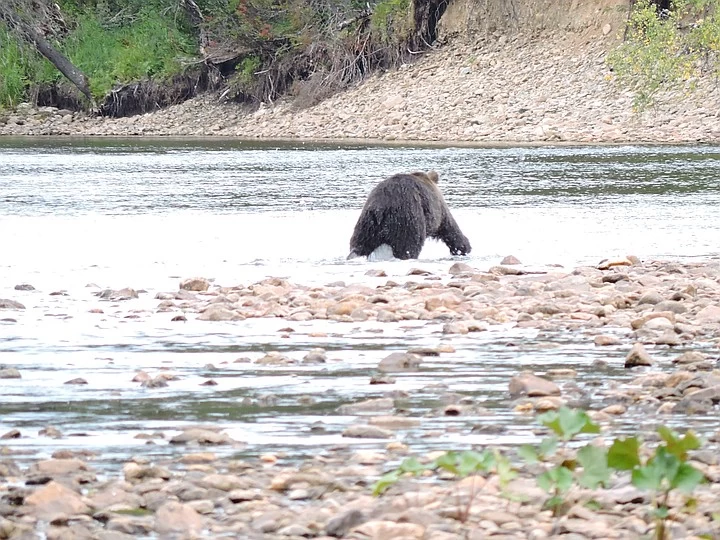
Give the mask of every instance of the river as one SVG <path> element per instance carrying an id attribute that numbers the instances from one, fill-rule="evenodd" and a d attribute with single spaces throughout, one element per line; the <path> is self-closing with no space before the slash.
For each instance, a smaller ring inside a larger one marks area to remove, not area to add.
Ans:
<path id="1" fill-rule="evenodd" d="M 403 280 L 413 267 L 444 275 L 456 259 L 484 270 L 512 253 L 528 267 L 595 265 L 605 257 L 632 254 L 644 259 L 705 259 L 719 256 L 720 148 L 704 146 L 502 147 L 494 148 L 385 146 L 158 139 L 0 139 L 0 297 L 22 302 L 26 310 L 0 312 L 0 366 L 18 368 L 23 378 L 0 380 L 0 434 L 17 428 L 23 436 L 2 443 L 38 456 L 66 447 L 101 451 L 108 464 L 139 452 L 173 452 L 165 437 L 150 447 L 136 435 L 156 431 L 172 434 L 179 426 L 195 423 L 221 424 L 233 438 L 247 443 L 243 452 L 285 451 L 302 457 L 326 445 L 379 443 L 341 438 L 340 432 L 354 418 L 335 413 L 338 404 L 383 395 L 389 389 L 367 383 L 378 361 L 392 351 L 438 343 L 438 336 L 411 322 L 379 324 L 312 321 L 292 324 L 297 331 L 283 338 L 286 322 L 276 319 L 250 319 L 238 322 L 171 322 L 171 313 L 157 312 L 157 292 L 177 290 L 180 279 L 201 275 L 223 285 L 248 284 L 272 275 L 305 285 Z M 591 362 L 608 354 L 566 332 L 542 336 L 535 330 L 500 325 L 478 335 L 453 339 L 454 355 L 429 359 L 422 371 L 401 376 L 391 390 L 406 396 L 406 409 L 411 415 L 432 416 L 443 403 L 442 392 L 467 394 L 482 406 L 474 416 L 443 417 L 405 433 L 405 442 L 420 447 L 443 447 L 485 442 L 514 443 L 532 436 L 532 425 L 508 413 L 507 379 L 520 367 L 573 367 L 584 373 L 588 385 L 610 376 L 621 382 L 630 376 L 621 368 L 592 374 Z M 468 257 L 453 258 L 441 243 L 428 241 L 418 261 L 346 261 L 349 237 L 368 191 L 391 173 L 429 169 L 439 171 L 444 196 L 474 249 Z M 299 359 L 315 346 L 327 349 L 330 362 L 320 365 L 260 366 L 235 360 L 277 350 Z M 102 288 L 144 290 L 132 304 L 137 318 L 92 294 Z M 165 388 L 147 389 L 130 380 L 137 369 L 156 372 L 168 368 L 180 377 Z M 37 435 L 45 426 L 58 427 L 65 436 L 58 440 Z M 368 269 L 383 269 L 387 278 L 367 276 Z M 79 376 L 88 384 L 63 384 Z M 18 284 L 30 284 L 35 290 L 15 290 Z M 200 386 L 211 377 L 217 386 Z"/>

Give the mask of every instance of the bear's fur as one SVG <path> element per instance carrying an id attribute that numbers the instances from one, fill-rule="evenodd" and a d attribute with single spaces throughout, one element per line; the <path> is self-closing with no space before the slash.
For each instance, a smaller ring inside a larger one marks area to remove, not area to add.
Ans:
<path id="1" fill-rule="evenodd" d="M 464 255 L 471 252 L 469 240 L 464 236 L 449 209 L 438 186 L 439 175 L 434 171 L 405 174 L 397 174 L 381 182 L 370 193 L 355 227 L 350 243 L 350 252 L 348 259 L 360 256 L 368 256 L 384 243 L 391 246 L 395 259 L 417 259 L 427 237 L 438 239 L 445 243 L 453 255 Z"/>

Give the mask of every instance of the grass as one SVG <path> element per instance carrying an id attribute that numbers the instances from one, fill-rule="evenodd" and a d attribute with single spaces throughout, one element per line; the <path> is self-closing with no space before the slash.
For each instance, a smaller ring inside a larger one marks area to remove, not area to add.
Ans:
<path id="1" fill-rule="evenodd" d="M 142 8 L 128 25 L 104 25 L 98 15 L 89 12 L 77 14 L 70 33 L 61 44 L 54 44 L 88 77 L 92 94 L 97 99 L 101 99 L 116 85 L 149 78 L 164 80 L 183 70 L 182 59 L 193 56 L 196 52 L 196 46 L 192 37 L 179 25 L 170 12 L 166 14 L 147 8 Z M 61 76 L 54 67 L 29 46 L 19 41 L 17 36 L 0 25 L 0 108 L 11 108 L 27 98 L 28 92 L 34 85 L 60 80 Z"/>

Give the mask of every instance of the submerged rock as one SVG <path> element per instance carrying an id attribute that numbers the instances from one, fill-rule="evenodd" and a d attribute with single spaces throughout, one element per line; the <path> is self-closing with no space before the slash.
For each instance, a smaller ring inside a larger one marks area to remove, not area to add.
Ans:
<path id="1" fill-rule="evenodd" d="M 553 382 L 537 376 L 530 372 L 523 372 L 510 379 L 509 388 L 510 395 L 514 397 L 521 396 L 535 397 L 548 396 L 556 396 L 561 394 L 559 386 Z"/>
<path id="2" fill-rule="evenodd" d="M 639 366 L 651 366 L 654 362 L 641 343 L 635 343 L 630 351 L 627 355 L 625 361 L 625 367 L 628 368 Z"/>

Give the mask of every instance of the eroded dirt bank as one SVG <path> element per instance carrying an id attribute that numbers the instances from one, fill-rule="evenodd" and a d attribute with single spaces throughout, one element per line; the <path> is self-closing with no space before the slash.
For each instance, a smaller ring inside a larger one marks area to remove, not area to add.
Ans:
<path id="1" fill-rule="evenodd" d="M 626 6 L 609 0 L 592 6 L 568 1 L 568 13 L 564 20 L 544 21 L 500 29 L 467 30 L 469 15 L 456 11 L 446 14 L 445 45 L 420 55 L 419 61 L 376 76 L 311 108 L 298 109 L 289 98 L 251 112 L 238 105 L 219 103 L 217 95 L 207 95 L 151 114 L 119 119 L 92 118 L 82 114 L 45 108 L 38 110 L 24 104 L 14 113 L 0 116 L 0 135 L 149 136 L 215 136 L 249 138 L 332 139 L 366 139 L 392 141 L 461 141 L 473 143 L 528 143 L 715 142 L 720 140 L 720 90 L 710 78 L 697 81 L 697 91 L 661 96 L 657 105 L 640 115 L 633 111 L 633 94 L 618 85 L 605 61 L 607 52 L 617 44 L 622 32 Z M 542 6 L 538 8 L 524 17 L 539 19 Z"/>

